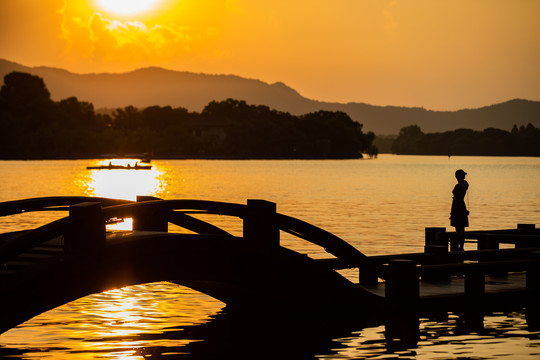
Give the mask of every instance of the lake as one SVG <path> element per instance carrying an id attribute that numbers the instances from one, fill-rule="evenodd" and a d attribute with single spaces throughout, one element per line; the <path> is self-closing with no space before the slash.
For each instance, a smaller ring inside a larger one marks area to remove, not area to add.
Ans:
<path id="1" fill-rule="evenodd" d="M 16 161 L 0 161 L 0 201 L 47 196 L 70 195 L 102 196 L 135 200 L 136 195 L 151 195 L 166 199 L 197 199 L 244 203 L 249 199 L 264 199 L 277 203 L 278 212 L 304 220 L 331 232 L 349 242 L 366 255 L 423 252 L 425 227 L 447 227 L 450 231 L 449 216 L 455 169 L 465 169 L 470 186 L 467 201 L 470 212 L 470 230 L 515 228 L 517 224 L 540 224 L 540 158 L 410 156 L 382 155 L 376 159 L 352 160 L 154 160 L 152 170 L 87 170 L 85 166 L 99 164 L 100 160 Z M 261 339 L 260 355 L 257 346 L 243 347 L 253 335 L 244 329 L 235 329 L 233 350 L 226 340 L 228 317 L 222 313 L 223 303 L 188 288 L 164 282 L 134 286 L 85 297 L 40 315 L 0 336 L 0 355 L 29 359 L 90 359 L 94 358 L 129 359 L 158 358 L 162 359 L 209 358 L 226 348 L 227 353 L 240 356 L 249 347 L 252 358 L 259 358 L 270 349 L 281 349 L 279 339 Z M 286 341 L 312 348 L 310 358 L 334 359 L 383 358 L 447 359 L 451 358 L 506 359 L 534 359 L 540 356 L 540 333 L 528 329 L 524 313 L 497 313 L 484 318 L 484 330 L 464 333 L 459 329 L 459 317 L 453 313 L 443 321 L 421 320 L 421 340 L 416 348 L 405 351 L 394 351 L 385 345 L 384 326 L 349 328 L 342 334 L 328 334 L 322 342 L 307 332 Z M 23 214 L 0 219 L 0 232 L 32 228 L 58 218 L 58 213 Z M 282 244 L 313 257 L 323 256 L 323 252 L 315 246 L 307 246 L 283 236 Z M 241 234 L 241 224 L 217 217 L 214 223 Z M 283 352 L 279 358 L 291 358 L 293 353 Z M 344 276 L 354 278 L 354 274 L 343 272 Z M 215 343 L 215 332 L 222 341 Z M 117 226 L 130 228 L 127 222 Z M 129 160 L 115 160 L 118 165 Z"/>

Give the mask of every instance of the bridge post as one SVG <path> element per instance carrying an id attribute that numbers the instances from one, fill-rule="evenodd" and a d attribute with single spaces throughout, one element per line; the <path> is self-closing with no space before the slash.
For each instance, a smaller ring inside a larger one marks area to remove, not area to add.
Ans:
<path id="1" fill-rule="evenodd" d="M 365 286 L 377 286 L 378 282 L 377 264 L 368 258 L 365 263 L 365 264 L 359 267 L 359 281 L 360 285 Z"/>
<path id="2" fill-rule="evenodd" d="M 243 234 L 244 238 L 265 247 L 279 247 L 280 243 L 280 235 L 276 220 L 276 204 L 265 200 L 252 199 L 248 199 L 247 204 L 250 208 L 249 213 L 243 222 Z"/>
<path id="3" fill-rule="evenodd" d="M 73 219 L 73 223 L 65 234 L 64 239 L 64 247 L 67 255 L 81 255 L 90 253 L 94 254 L 104 252 L 106 243 L 106 232 L 104 219 L 102 218 L 101 204 L 94 202 L 86 202 L 72 205 L 69 207 L 69 217 Z"/>
<path id="4" fill-rule="evenodd" d="M 168 219 L 165 212 L 161 210 L 157 209 L 153 209 L 149 210 L 144 208 L 139 208 L 135 207 L 133 214 L 133 230 L 147 231 L 151 231 L 168 232 Z M 137 203 L 149 201 L 155 201 L 161 199 L 155 197 L 149 196 L 143 196 L 137 195 Z"/>

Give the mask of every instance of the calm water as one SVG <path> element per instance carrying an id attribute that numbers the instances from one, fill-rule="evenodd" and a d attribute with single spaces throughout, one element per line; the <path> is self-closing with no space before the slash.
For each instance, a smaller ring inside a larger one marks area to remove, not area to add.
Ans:
<path id="1" fill-rule="evenodd" d="M 277 203 L 279 212 L 313 223 L 343 238 L 368 255 L 423 251 L 424 228 L 430 226 L 449 226 L 449 213 L 455 169 L 462 168 L 468 172 L 471 230 L 514 228 L 519 222 L 540 225 L 540 158 L 426 157 L 382 155 L 376 160 L 307 161 L 216 161 L 188 160 L 154 161 L 151 171 L 88 171 L 85 166 L 99 161 L 0 161 L 0 201 L 44 196 L 83 195 L 135 199 L 135 195 L 152 195 L 167 199 L 202 199 L 243 203 L 248 199 L 265 199 Z M 254 337 L 250 332 L 236 327 L 232 335 L 227 333 L 231 328 L 227 316 L 220 312 L 225 304 L 190 289 L 165 282 L 128 287 L 86 297 L 45 313 L 0 336 L 0 355 L 29 359 L 140 359 L 147 358 L 172 359 L 189 357 L 212 358 L 224 353 L 241 356 L 247 351 L 255 359 L 273 349 L 280 349 L 280 339 L 267 334 L 259 336 L 257 346 L 246 346 Z M 282 341 L 314 348 L 310 351 L 323 359 L 392 358 L 441 359 L 459 358 L 490 359 L 537 359 L 540 355 L 540 334 L 529 330 L 523 313 L 508 313 L 485 317 L 484 329 L 472 332 L 461 330 L 458 316 L 452 315 L 442 323 L 423 319 L 421 323 L 421 340 L 416 348 L 405 351 L 394 351 L 386 346 L 383 326 L 350 328 L 342 334 L 329 334 L 327 339 L 310 341 L 311 333 L 303 332 Z M 36 227 L 59 216 L 55 213 L 19 215 L 0 219 L 0 232 Z M 284 236 L 282 244 L 315 257 L 324 256 L 322 251 Z M 241 223 L 217 217 L 214 223 L 240 233 Z M 284 351 L 275 358 L 297 358 L 294 353 Z M 354 278 L 356 274 L 347 272 L 343 276 Z"/>

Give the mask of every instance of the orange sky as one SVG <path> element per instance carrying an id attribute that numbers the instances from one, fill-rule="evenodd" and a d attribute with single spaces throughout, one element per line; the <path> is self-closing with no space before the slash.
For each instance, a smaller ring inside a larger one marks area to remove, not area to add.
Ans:
<path id="1" fill-rule="evenodd" d="M 323 101 L 354 101 L 380 105 L 417 106 L 437 110 L 478 107 L 517 98 L 540 100 L 540 1 L 536 0 L 196 0 L 155 0 L 146 11 L 125 15 L 106 10 L 100 3 L 114 5 L 115 0 L 0 0 L 0 57 L 29 66 L 56 66 L 80 73 L 99 72 L 122 72 L 145 66 L 158 66 L 170 69 L 217 74 L 233 74 L 270 82 L 282 81 L 307 97 Z"/>

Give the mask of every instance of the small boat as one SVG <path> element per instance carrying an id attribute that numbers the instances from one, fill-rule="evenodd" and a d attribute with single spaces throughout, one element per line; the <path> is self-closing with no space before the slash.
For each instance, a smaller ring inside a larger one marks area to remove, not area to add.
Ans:
<path id="1" fill-rule="evenodd" d="M 137 159 L 142 163 L 149 163 L 151 162 L 153 157 L 153 153 L 147 152 L 143 153 L 139 153 L 129 154 L 120 155 L 115 153 L 107 153 L 99 154 L 98 157 L 102 159 Z"/>
<path id="2" fill-rule="evenodd" d="M 137 162 L 133 167 L 129 164 L 125 166 L 123 165 L 113 165 L 110 163 L 107 165 L 87 166 L 87 169 L 92 170 L 150 170 L 152 167 L 152 165 L 139 165 Z"/>

